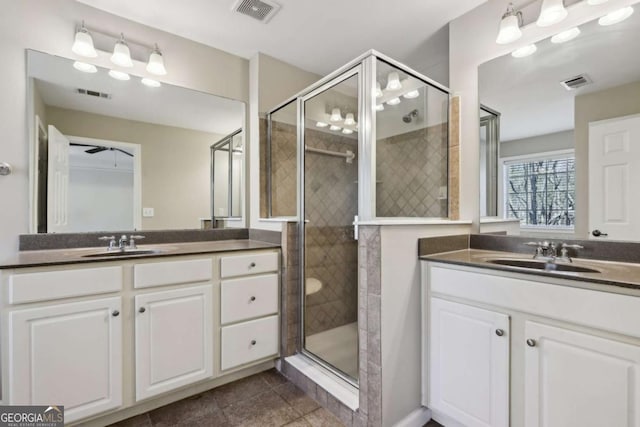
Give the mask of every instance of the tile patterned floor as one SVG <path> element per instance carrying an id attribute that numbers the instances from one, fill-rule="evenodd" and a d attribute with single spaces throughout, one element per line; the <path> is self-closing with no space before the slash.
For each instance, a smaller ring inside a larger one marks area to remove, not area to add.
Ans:
<path id="1" fill-rule="evenodd" d="M 188 398 L 112 425 L 112 427 L 165 427 L 174 426 L 195 427 L 199 426 L 232 427 L 278 427 L 282 426 L 295 427 L 342 427 L 343 425 L 339 420 L 275 370 L 268 371 L 222 386 L 193 397 Z"/>

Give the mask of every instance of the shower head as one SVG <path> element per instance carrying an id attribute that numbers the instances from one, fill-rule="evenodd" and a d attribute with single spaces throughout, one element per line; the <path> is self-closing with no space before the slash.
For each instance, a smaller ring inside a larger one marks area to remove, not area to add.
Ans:
<path id="1" fill-rule="evenodd" d="M 402 118 L 403 122 L 406 123 L 411 123 L 413 119 L 414 118 L 418 116 L 418 111 L 419 110 L 415 109 L 413 110 L 404 116 Z"/>

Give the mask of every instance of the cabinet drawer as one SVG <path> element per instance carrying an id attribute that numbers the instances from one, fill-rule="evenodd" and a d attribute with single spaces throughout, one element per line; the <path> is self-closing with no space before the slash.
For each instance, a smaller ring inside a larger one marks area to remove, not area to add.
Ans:
<path id="1" fill-rule="evenodd" d="M 277 356 L 278 352 L 279 334 L 279 319 L 277 315 L 262 319 L 255 320 L 221 328 L 221 370 L 225 370 L 271 356 Z"/>
<path id="2" fill-rule="evenodd" d="M 272 272 L 277 272 L 279 264 L 277 252 L 266 253 L 246 254 L 235 256 L 226 256 L 221 258 L 221 278 L 233 277 L 254 274 Z"/>
<path id="3" fill-rule="evenodd" d="M 9 294 L 8 299 L 10 304 L 16 304 L 82 296 L 121 291 L 123 283 L 123 276 L 122 267 L 118 266 L 90 268 L 16 274 L 9 276 Z"/>
<path id="4" fill-rule="evenodd" d="M 141 288 L 170 285 L 175 284 L 211 281 L 213 277 L 213 264 L 210 258 L 204 259 L 197 259 L 177 261 L 136 264 L 134 267 L 134 288 Z"/>
<path id="5" fill-rule="evenodd" d="M 267 275 L 221 281 L 221 323 L 226 324 L 277 313 L 278 309 L 278 274 Z"/>

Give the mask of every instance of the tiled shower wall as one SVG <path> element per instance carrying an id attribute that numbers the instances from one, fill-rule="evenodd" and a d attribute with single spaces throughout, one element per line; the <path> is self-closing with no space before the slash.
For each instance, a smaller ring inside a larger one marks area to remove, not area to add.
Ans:
<path id="1" fill-rule="evenodd" d="M 377 217 L 446 217 L 448 204 L 447 195 L 448 133 L 448 123 L 441 124 L 379 140 L 377 146 L 376 166 L 377 170 L 376 201 Z"/>

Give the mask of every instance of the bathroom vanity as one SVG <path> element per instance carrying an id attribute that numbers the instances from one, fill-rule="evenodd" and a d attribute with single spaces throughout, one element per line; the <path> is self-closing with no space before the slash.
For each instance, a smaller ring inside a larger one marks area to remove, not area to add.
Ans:
<path id="1" fill-rule="evenodd" d="M 640 265 L 575 259 L 572 265 L 596 269 L 597 273 L 534 272 L 528 269 L 501 266 L 489 262 L 496 259 L 531 260 L 531 255 L 470 249 L 422 257 L 423 351 L 423 404 L 432 410 L 434 419 L 448 426 L 605 426 L 640 426 Z"/>
<path id="2" fill-rule="evenodd" d="M 279 354 L 279 318 L 280 248 L 276 245 L 248 240 L 155 245 L 154 256 L 121 257 L 106 254 L 104 248 L 26 252 L 14 263 L 3 266 L 0 272 L 2 291 L 2 404 L 64 404 L 66 422 L 101 425 L 131 416 L 271 367 Z"/>

